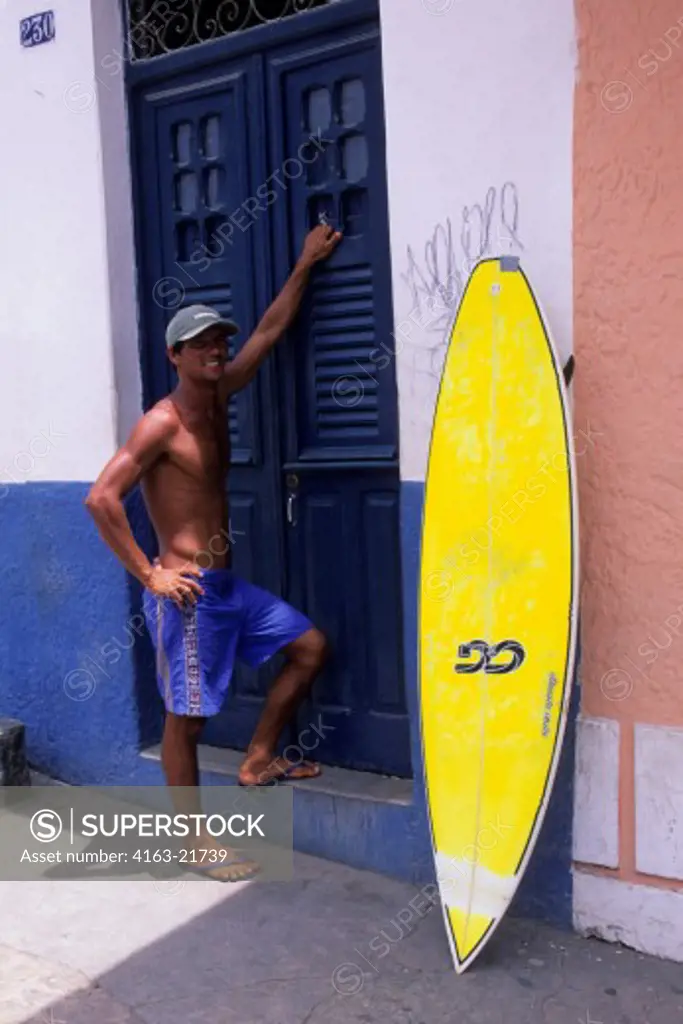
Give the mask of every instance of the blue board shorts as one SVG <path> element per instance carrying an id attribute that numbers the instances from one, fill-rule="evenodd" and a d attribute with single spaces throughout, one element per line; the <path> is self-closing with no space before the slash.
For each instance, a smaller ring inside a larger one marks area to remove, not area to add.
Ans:
<path id="1" fill-rule="evenodd" d="M 236 658 L 253 667 L 261 665 L 285 646 L 313 627 L 310 620 L 281 599 L 237 577 L 232 570 L 205 570 L 199 582 L 205 593 L 197 596 L 197 603 L 181 609 L 172 599 L 159 597 L 144 589 L 143 610 L 156 655 L 157 681 L 166 709 L 177 715 L 207 717 L 219 713 L 228 691 Z"/>

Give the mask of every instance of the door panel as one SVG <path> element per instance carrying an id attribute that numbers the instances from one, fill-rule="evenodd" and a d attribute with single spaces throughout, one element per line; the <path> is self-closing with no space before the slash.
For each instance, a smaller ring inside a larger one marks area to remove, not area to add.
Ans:
<path id="1" fill-rule="evenodd" d="M 313 755 L 329 763 L 407 775 L 408 737 L 401 648 L 400 575 L 398 560 L 398 494 L 392 469 L 370 473 L 355 469 L 336 469 L 326 473 L 301 472 L 290 533 L 290 594 L 292 602 L 306 611 L 329 638 L 333 652 L 330 665 L 315 686 L 312 700 L 302 714 L 302 726 L 321 716 L 325 738 Z"/>
<path id="2" fill-rule="evenodd" d="M 269 61 L 269 122 L 276 166 L 298 159 L 304 169 L 292 177 L 285 198 L 274 209 L 276 247 L 281 277 L 296 258 L 309 228 L 323 215 L 344 232 L 344 240 L 329 260 L 318 266 L 280 359 L 281 401 L 289 413 L 284 428 L 283 479 L 292 513 L 287 524 L 287 582 L 291 601 L 304 609 L 332 641 L 333 658 L 314 691 L 301 723 L 319 713 L 326 733 L 314 756 L 338 765 L 403 774 L 410 774 L 408 723 L 403 685 L 396 385 L 393 364 L 392 316 L 387 268 L 388 237 L 379 39 L 377 31 L 367 30 L 328 40 L 274 54 Z"/>
<path id="3" fill-rule="evenodd" d="M 143 342 L 149 361 L 147 405 L 151 404 L 175 387 L 175 373 L 165 354 L 163 338 L 166 324 L 179 306 L 202 301 L 235 318 L 241 328 L 236 344 L 242 344 L 253 328 L 267 296 L 268 278 L 264 241 L 266 224 L 255 224 L 250 231 L 237 230 L 229 218 L 264 175 L 265 155 L 259 145 L 263 129 L 252 110 L 262 108 L 260 62 L 255 59 L 218 76 L 188 75 L 168 89 L 149 90 L 138 101 L 140 176 L 145 196 L 142 221 L 144 262 Z M 230 533 L 234 542 L 233 563 L 238 574 L 276 593 L 281 592 L 283 576 L 281 502 L 278 493 L 276 432 L 272 369 L 264 368 L 255 383 L 230 401 L 227 422 L 232 449 Z M 207 725 L 206 742 L 241 747 L 249 742 L 274 670 L 273 665 L 257 671 L 239 665 L 224 710 Z M 226 538 L 217 538 L 213 550 L 222 551 Z M 210 554 L 201 560 L 208 566 Z"/>
<path id="4" fill-rule="evenodd" d="M 285 201 L 276 207 L 277 254 L 287 253 L 291 264 L 298 254 L 308 230 L 317 223 L 321 213 L 344 232 L 344 241 L 330 259 L 316 268 L 293 338 L 289 401 L 296 410 L 296 420 L 288 422 L 288 456 L 299 461 L 329 461 L 338 457 L 397 461 L 397 417 L 389 279 L 387 275 L 388 232 L 378 33 L 366 32 L 350 39 L 273 57 L 270 63 L 269 97 L 274 114 L 271 120 L 276 163 L 281 164 L 302 154 L 309 161 L 303 173 L 290 180 Z M 307 344 L 296 344 L 306 334 Z"/>
<path id="5" fill-rule="evenodd" d="M 366 596 L 367 604 L 363 614 L 368 634 L 372 641 L 366 648 L 366 677 L 370 685 L 370 706 L 374 712 L 395 715 L 406 715 L 401 648 L 401 622 L 399 612 L 401 597 L 400 567 L 396 554 L 400 550 L 399 511 L 397 488 L 391 485 L 386 491 L 366 490 L 360 494 L 360 513 L 359 534 L 362 545 L 363 592 Z"/>

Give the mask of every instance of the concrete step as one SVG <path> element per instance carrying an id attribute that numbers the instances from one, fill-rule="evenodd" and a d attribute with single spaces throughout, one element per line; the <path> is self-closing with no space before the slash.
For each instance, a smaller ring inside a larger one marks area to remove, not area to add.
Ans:
<path id="1" fill-rule="evenodd" d="M 0 786 L 27 786 L 31 784 L 25 749 L 25 727 L 19 720 L 0 717 Z"/>
<path id="2" fill-rule="evenodd" d="M 323 774 L 314 780 L 291 780 L 285 784 L 294 790 L 294 848 L 301 852 L 413 882 L 431 880 L 431 856 L 425 812 L 416 805 L 414 781 L 323 765 Z M 244 752 L 199 745 L 199 761 L 203 785 L 235 785 Z M 144 750 L 140 759 L 149 766 L 160 761 L 160 747 L 155 746 Z"/>

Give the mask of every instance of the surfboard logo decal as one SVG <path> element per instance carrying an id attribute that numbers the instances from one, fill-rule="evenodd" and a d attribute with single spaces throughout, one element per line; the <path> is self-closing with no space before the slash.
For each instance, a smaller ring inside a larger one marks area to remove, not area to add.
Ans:
<path id="1" fill-rule="evenodd" d="M 474 674 L 482 670 L 487 674 L 506 674 L 519 668 L 525 659 L 526 653 L 522 644 L 514 640 L 507 640 L 491 645 L 482 640 L 473 640 L 459 645 L 458 652 L 458 658 L 470 658 L 475 650 L 480 653 L 480 660 L 474 663 L 456 663 L 455 668 L 456 673 L 465 674 Z M 512 654 L 512 660 L 504 663 L 495 663 L 493 659 L 506 652 Z"/>

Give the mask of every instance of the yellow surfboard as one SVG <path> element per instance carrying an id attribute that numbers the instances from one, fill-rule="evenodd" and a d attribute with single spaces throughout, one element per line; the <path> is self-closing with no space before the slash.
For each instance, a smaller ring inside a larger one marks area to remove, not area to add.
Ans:
<path id="1" fill-rule="evenodd" d="M 447 931 L 457 972 L 465 970 L 484 946 L 507 909 L 531 855 L 550 796 L 566 722 L 575 654 L 578 583 L 575 478 L 568 398 L 559 362 L 534 295 L 516 257 L 481 260 L 470 275 L 451 334 L 434 419 L 425 491 L 420 592 L 420 695 L 424 770 L 437 875 Z"/>

